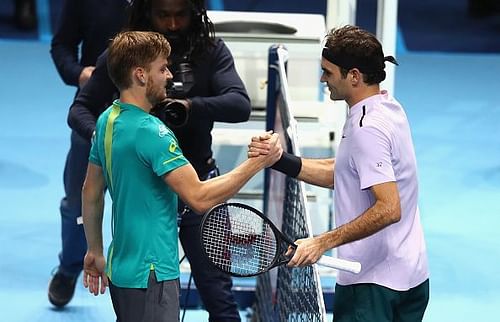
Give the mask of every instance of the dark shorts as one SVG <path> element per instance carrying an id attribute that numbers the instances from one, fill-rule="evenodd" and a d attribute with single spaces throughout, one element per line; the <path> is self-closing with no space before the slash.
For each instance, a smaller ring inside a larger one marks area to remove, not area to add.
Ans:
<path id="1" fill-rule="evenodd" d="M 157 282 L 154 271 L 151 271 L 148 282 L 148 289 L 132 288 L 123 288 L 115 286 L 110 282 L 109 288 L 113 305 L 117 318 L 117 322 L 179 322 L 179 279 Z"/>
<path id="2" fill-rule="evenodd" d="M 333 308 L 334 314 L 333 322 L 413 322 L 422 321 L 425 310 L 429 300 L 429 279 L 408 291 L 397 291 L 381 286 L 373 284 L 357 284 L 345 286 L 336 285 L 335 289 L 334 304 Z"/>

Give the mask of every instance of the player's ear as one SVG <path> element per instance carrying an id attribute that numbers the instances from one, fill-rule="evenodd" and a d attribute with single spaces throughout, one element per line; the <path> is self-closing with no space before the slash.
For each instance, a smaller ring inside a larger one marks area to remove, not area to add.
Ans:
<path id="1" fill-rule="evenodd" d="M 146 77 L 144 68 L 138 67 L 134 69 L 134 78 L 137 82 L 143 86 L 146 84 Z"/>
<path id="2" fill-rule="evenodd" d="M 362 77 L 362 75 L 360 71 L 356 68 L 354 68 L 350 70 L 348 76 L 348 80 L 352 83 L 350 84 L 355 85 L 361 81 Z"/>

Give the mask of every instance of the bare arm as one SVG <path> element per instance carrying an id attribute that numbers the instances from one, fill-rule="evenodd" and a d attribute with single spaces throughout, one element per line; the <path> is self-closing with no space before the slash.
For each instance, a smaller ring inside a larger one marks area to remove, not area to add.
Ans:
<path id="1" fill-rule="evenodd" d="M 309 159 L 301 158 L 302 164 L 301 169 L 297 177 L 300 180 L 313 185 L 334 189 L 334 172 L 335 160 L 334 158 L 324 159 Z"/>
<path id="2" fill-rule="evenodd" d="M 104 272 L 105 264 L 105 259 L 103 253 L 103 245 L 102 228 L 104 201 L 105 182 L 101 167 L 93 164 L 89 163 L 85 180 L 82 191 L 82 210 L 83 220 L 88 249 L 84 259 L 84 286 L 89 288 L 89 291 L 95 295 L 104 293 L 105 289 L 108 284 L 107 277 Z"/>
<path id="3" fill-rule="evenodd" d="M 86 236 L 89 250 L 98 253 L 102 253 L 103 248 L 102 233 L 102 224 L 103 214 L 104 198 L 105 182 L 102 172 L 102 168 L 92 163 L 89 163 L 85 180 L 82 191 L 82 213 Z"/>
<path id="4" fill-rule="evenodd" d="M 189 164 L 174 170 L 168 173 L 164 176 L 164 180 L 196 213 L 204 213 L 212 207 L 219 203 L 226 201 L 236 194 L 243 186 L 247 182 L 257 173 L 261 170 L 273 164 L 279 158 L 281 146 L 279 145 L 278 136 L 276 133 L 269 141 L 272 146 L 268 154 L 246 160 L 230 172 L 218 177 L 205 181 L 200 181 L 193 167 Z"/>
<path id="5" fill-rule="evenodd" d="M 365 238 L 378 232 L 388 226 L 399 221 L 401 217 L 401 209 L 398 189 L 396 182 L 388 182 L 372 186 L 371 189 L 376 200 L 373 206 L 368 209 L 362 214 L 352 221 L 336 228 L 333 230 L 312 238 L 303 239 L 296 241 L 299 246 L 288 266 L 303 266 L 315 263 L 324 252 L 335 247 Z"/>

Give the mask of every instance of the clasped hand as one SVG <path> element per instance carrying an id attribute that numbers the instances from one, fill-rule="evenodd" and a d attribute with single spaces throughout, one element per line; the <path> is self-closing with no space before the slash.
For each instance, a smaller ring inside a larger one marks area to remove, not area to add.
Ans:
<path id="1" fill-rule="evenodd" d="M 277 157 L 272 164 L 268 165 L 271 166 L 282 156 L 283 151 L 279 137 L 278 133 L 273 133 L 273 131 L 268 131 L 263 134 L 257 136 L 253 136 L 249 145 L 248 143 L 248 150 L 247 152 L 248 158 L 257 157 L 261 156 L 261 155 L 265 156 L 273 153 L 277 153 Z"/>
<path id="2" fill-rule="evenodd" d="M 301 267 L 313 264 L 318 261 L 321 256 L 324 252 L 321 242 L 314 238 L 308 238 L 295 241 L 297 248 L 291 247 L 290 246 L 285 255 L 292 257 L 288 264 L 289 267 Z M 252 137 L 250 144 L 248 144 L 248 153 L 247 151 L 248 158 L 257 157 L 270 154 L 277 148 L 278 149 L 279 157 L 281 157 L 283 151 L 277 134 L 273 134 L 271 130 L 261 135 Z M 278 142 L 273 146 L 273 136 L 275 135 Z"/>

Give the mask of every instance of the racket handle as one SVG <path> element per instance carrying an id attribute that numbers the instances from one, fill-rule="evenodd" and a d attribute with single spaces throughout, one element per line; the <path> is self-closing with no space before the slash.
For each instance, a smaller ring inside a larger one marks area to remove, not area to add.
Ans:
<path id="1" fill-rule="evenodd" d="M 319 260 L 318 259 L 317 264 L 328 267 L 332 268 L 351 272 L 356 274 L 360 272 L 361 270 L 361 265 L 359 262 L 355 262 L 328 256 L 321 256 Z"/>

